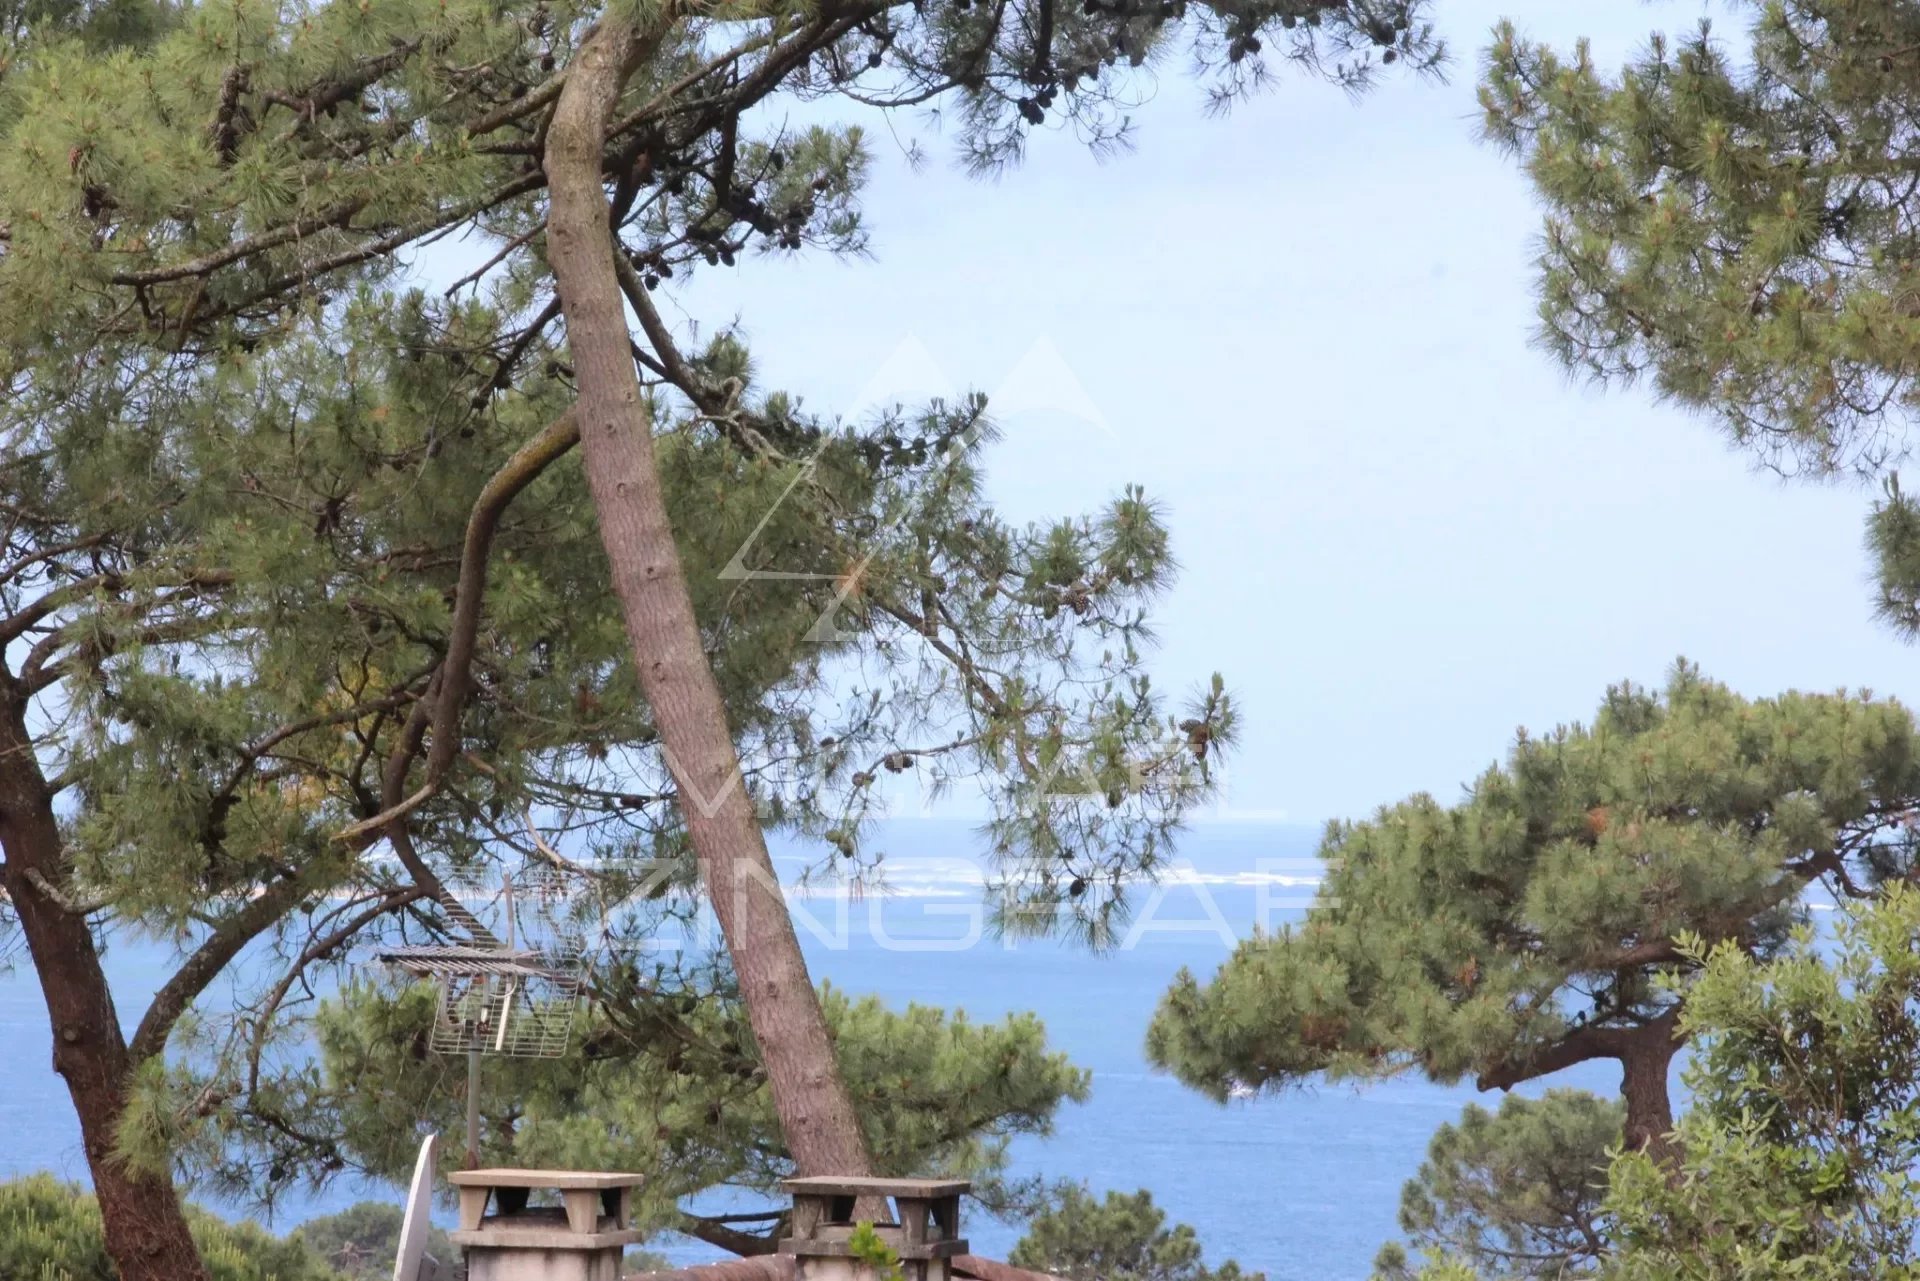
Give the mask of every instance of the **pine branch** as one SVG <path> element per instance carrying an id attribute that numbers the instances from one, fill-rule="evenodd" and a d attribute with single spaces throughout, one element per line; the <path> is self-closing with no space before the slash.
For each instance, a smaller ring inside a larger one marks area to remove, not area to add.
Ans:
<path id="1" fill-rule="evenodd" d="M 311 236 L 332 227 L 343 227 L 368 203 L 364 197 L 354 197 L 334 204 L 276 229 L 232 243 L 222 249 L 183 263 L 135 272 L 116 273 L 109 278 L 113 284 L 126 286 L 148 286 L 208 276 L 223 267 L 240 262 L 261 252 Z"/>
<path id="2" fill-rule="evenodd" d="M 345 924 L 311 941 L 292 962 L 258 1008 L 252 1011 L 251 1021 L 255 1034 L 249 1048 L 249 1099 L 257 1094 L 261 1054 L 264 1048 L 266 1030 L 273 1024 L 277 1011 L 309 965 L 328 958 L 353 939 L 368 925 L 381 916 L 397 911 L 428 897 L 428 891 L 420 886 L 410 886 L 381 895 L 374 904 L 357 913 Z"/>
<path id="3" fill-rule="evenodd" d="M 219 921 L 212 933 L 156 992 L 127 1047 L 132 1062 L 140 1063 L 162 1052 L 173 1028 L 192 1002 L 248 944 L 275 926 L 289 910 L 315 888 L 309 882 L 296 877 L 278 880 L 251 898 L 235 912 Z"/>
<path id="4" fill-rule="evenodd" d="M 746 1258 L 775 1255 L 778 1249 L 779 1232 L 784 1220 L 784 1211 L 772 1215 L 774 1221 L 766 1233 L 743 1231 L 730 1225 L 735 1221 L 753 1221 L 763 1216 L 712 1216 L 684 1215 L 679 1223 L 679 1230 L 696 1239 Z"/>
<path id="5" fill-rule="evenodd" d="M 441 667 L 442 687 L 436 702 L 432 745 L 427 763 L 429 779 L 442 778 L 457 754 L 460 742 L 459 723 L 471 685 L 471 667 L 482 612 L 490 551 L 500 519 L 509 504 L 550 466 L 579 443 L 580 431 L 576 413 L 570 409 L 518 450 L 493 474 L 476 499 L 467 524 L 448 645 Z"/>
<path id="6" fill-rule="evenodd" d="M 413 793 L 400 800 L 389 792 L 379 813 L 343 829 L 335 839 L 352 844 L 391 829 L 436 793 L 459 751 L 461 739 L 459 724 L 471 686 L 471 668 L 481 616 L 491 544 L 501 516 L 513 499 L 580 440 L 576 414 L 570 409 L 517 451 L 484 485 L 471 510 L 464 542 L 454 610 L 445 653 L 438 666 L 431 699 L 421 701 L 420 709 L 432 704 L 431 722 L 417 714 L 409 721 L 409 731 L 386 768 L 390 779 L 397 773 L 402 783 L 421 744 L 431 730 L 425 782 Z"/>
<path id="7" fill-rule="evenodd" d="M 82 900 L 76 899 L 56 885 L 39 868 L 27 867 L 24 874 L 27 880 L 43 895 L 63 911 L 79 916 L 89 916 L 111 905 L 111 898 L 104 897 L 93 900 Z"/>
<path id="8" fill-rule="evenodd" d="M 1581 1063 L 1607 1058 L 1618 1059 L 1626 1053 L 1632 1033 L 1629 1029 L 1589 1023 L 1545 1046 L 1504 1058 L 1479 1073 L 1474 1083 L 1479 1091 L 1507 1090 L 1521 1082 L 1535 1079 Z"/>

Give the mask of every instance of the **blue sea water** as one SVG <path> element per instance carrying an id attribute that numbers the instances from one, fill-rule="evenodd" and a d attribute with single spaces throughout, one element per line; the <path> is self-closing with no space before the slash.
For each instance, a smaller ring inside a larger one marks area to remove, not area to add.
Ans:
<path id="1" fill-rule="evenodd" d="M 1312 891 L 1314 831 L 1295 827 L 1211 824 L 1195 828 L 1181 843 L 1182 864 L 1166 883 L 1136 891 L 1132 929 L 1117 947 L 1098 954 L 1056 940 L 1005 942 L 983 927 L 971 851 L 978 844 L 964 825 L 905 820 L 884 832 L 895 892 L 878 897 L 816 896 L 795 900 L 795 920 L 814 975 L 853 993 L 965 1010 L 978 1021 L 1028 1009 L 1044 1019 L 1052 1043 L 1094 1074 L 1090 1101 L 1065 1109 L 1052 1136 L 1021 1140 L 1013 1150 L 1015 1173 L 1084 1179 L 1097 1190 L 1150 1188 L 1171 1219 L 1193 1225 L 1213 1261 L 1232 1257 L 1278 1281 L 1360 1281 L 1380 1243 L 1394 1236 L 1399 1187 L 1415 1172 L 1432 1131 L 1477 1095 L 1403 1078 L 1358 1089 L 1337 1085 L 1216 1105 L 1151 1069 L 1144 1056 L 1144 1030 L 1167 983 L 1183 966 L 1206 976 L 1226 957 L 1235 938 L 1297 917 Z M 50 1036 L 30 968 L 22 963 L 0 980 L 0 1178 L 41 1169 L 84 1181 L 85 1165 L 64 1087 L 50 1071 Z M 109 950 L 107 966 L 127 1022 L 170 967 L 167 953 L 153 944 L 126 943 Z M 281 1209 L 276 1228 L 370 1197 L 399 1197 L 391 1187 L 342 1186 Z M 965 1226 L 976 1252 L 1004 1257 L 1020 1231 L 975 1213 Z M 1599 1067 L 1562 1074 L 1551 1082 L 1612 1091 L 1618 1079 Z M 698 1243 L 669 1245 L 669 1255 L 690 1261 L 709 1256 Z M 789 849 L 780 860 L 797 864 L 807 855 Z"/>

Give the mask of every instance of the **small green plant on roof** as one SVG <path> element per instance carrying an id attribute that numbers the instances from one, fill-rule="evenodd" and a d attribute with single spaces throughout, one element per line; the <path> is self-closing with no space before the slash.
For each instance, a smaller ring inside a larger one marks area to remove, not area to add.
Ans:
<path id="1" fill-rule="evenodd" d="M 904 1274 L 897 1251 L 882 1238 L 871 1221 L 859 1222 L 848 1239 L 849 1255 L 857 1262 L 869 1266 L 877 1281 L 904 1281 Z"/>

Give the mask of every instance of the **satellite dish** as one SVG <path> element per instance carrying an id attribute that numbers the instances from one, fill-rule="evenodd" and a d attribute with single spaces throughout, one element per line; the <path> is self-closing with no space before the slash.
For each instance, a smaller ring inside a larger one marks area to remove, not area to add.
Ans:
<path id="1" fill-rule="evenodd" d="M 423 1140 L 412 1179 L 400 1236 L 392 1281 L 420 1281 L 421 1266 L 431 1226 L 431 1208 L 437 1152 L 438 1136 L 430 1134 Z"/>

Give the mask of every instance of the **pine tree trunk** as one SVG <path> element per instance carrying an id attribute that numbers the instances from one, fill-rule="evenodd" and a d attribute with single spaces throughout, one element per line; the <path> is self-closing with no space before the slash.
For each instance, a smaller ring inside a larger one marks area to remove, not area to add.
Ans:
<path id="1" fill-rule="evenodd" d="M 63 884 L 62 845 L 51 797 L 33 755 L 21 708 L 15 703 L 0 715 L 0 877 L 25 938 L 48 1012 L 53 1038 L 53 1066 L 66 1082 L 80 1124 L 88 1166 L 104 1222 L 106 1248 L 123 1281 L 204 1281 L 208 1274 L 191 1239 L 179 1199 L 169 1177 L 130 1173 L 111 1157 L 133 1067 L 90 928 L 84 917 L 50 897 L 29 873 L 54 886 Z"/>
<path id="2" fill-rule="evenodd" d="M 1626 1109 L 1624 1139 L 1628 1149 L 1642 1149 L 1665 1164 L 1673 1153 L 1671 1135 L 1673 1120 L 1668 1079 L 1670 1063 L 1679 1046 L 1663 1022 L 1648 1028 L 1622 1057 L 1622 1094 Z"/>
<path id="3" fill-rule="evenodd" d="M 831 1039 L 745 785 L 720 693 L 708 663 L 664 503 L 654 455 L 651 418 L 635 373 L 623 296 L 619 289 L 601 161 L 606 124 L 640 45 L 631 21 L 608 16 L 576 56 L 549 126 L 545 162 L 550 188 L 548 255 L 560 295 L 579 392 L 577 409 L 584 466 L 640 680 L 680 796 L 688 833 L 731 957 L 790 1152 L 803 1173 L 861 1175 L 872 1170 L 863 1133 L 840 1074 Z"/>

